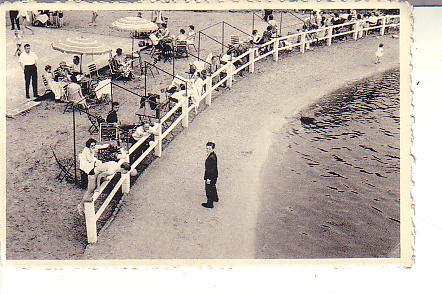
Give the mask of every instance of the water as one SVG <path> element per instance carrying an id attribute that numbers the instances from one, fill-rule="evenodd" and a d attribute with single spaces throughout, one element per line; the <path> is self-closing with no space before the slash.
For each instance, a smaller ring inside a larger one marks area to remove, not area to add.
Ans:
<path id="1" fill-rule="evenodd" d="M 397 257 L 400 233 L 400 161 L 399 70 L 394 70 L 360 82 L 348 88 L 344 88 L 321 99 L 319 103 L 305 110 L 288 124 L 285 131 L 271 150 L 268 161 L 263 170 L 261 204 L 262 208 L 258 218 L 256 252 L 257 258 L 329 258 L 352 257 Z"/>
<path id="2" fill-rule="evenodd" d="M 379 178 L 388 179 L 390 175 L 399 175 L 399 157 L 400 147 L 399 136 L 400 132 L 399 103 L 399 73 L 397 70 L 386 73 L 382 76 L 358 84 L 349 89 L 335 93 L 323 99 L 321 103 L 311 109 L 307 112 L 314 115 L 304 115 L 300 118 L 301 128 L 293 128 L 292 132 L 310 143 L 311 150 L 298 150 L 308 167 L 320 166 L 320 176 L 324 178 L 335 177 L 346 179 L 353 177 L 360 177 L 361 181 L 369 188 L 376 184 L 367 182 L 366 175 L 374 175 Z M 349 188 L 345 187 L 338 192 L 349 191 Z M 374 177 L 372 181 L 378 181 Z"/>

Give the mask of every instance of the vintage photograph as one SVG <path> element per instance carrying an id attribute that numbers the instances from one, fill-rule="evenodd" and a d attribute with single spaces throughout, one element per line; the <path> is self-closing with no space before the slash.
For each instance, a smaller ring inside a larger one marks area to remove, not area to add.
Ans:
<path id="1" fill-rule="evenodd" d="M 412 139 L 402 135 L 403 104 L 410 103 L 408 93 L 401 92 L 405 64 L 400 63 L 404 47 L 403 23 L 409 24 L 407 5 L 389 3 L 381 7 L 369 6 L 286 8 L 256 5 L 256 9 L 190 10 L 105 9 L 75 10 L 19 10 L 5 9 L 6 108 L 6 260 L 12 260 L 237 259 L 401 258 L 401 240 L 412 231 L 402 228 L 404 195 L 401 174 L 405 159 L 401 158 L 401 148 Z"/>

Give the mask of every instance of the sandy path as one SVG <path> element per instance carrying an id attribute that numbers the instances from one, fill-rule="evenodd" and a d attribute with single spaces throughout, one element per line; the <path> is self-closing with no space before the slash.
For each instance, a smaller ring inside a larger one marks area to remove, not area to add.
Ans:
<path id="1" fill-rule="evenodd" d="M 163 157 L 155 162 L 138 180 L 117 217 L 108 229 L 100 234 L 98 244 L 88 246 L 84 258 L 93 259 L 126 258 L 255 258 L 255 231 L 257 214 L 261 205 L 258 198 L 260 169 L 267 157 L 268 149 L 271 144 L 271 134 L 282 127 L 286 117 L 291 116 L 324 95 L 346 84 L 399 65 L 398 51 L 400 43 L 388 36 L 380 39 L 371 38 L 317 49 L 306 54 L 283 58 L 277 63 L 269 63 L 258 65 L 256 74 L 235 85 L 233 89 L 216 99 L 212 106 L 198 116 L 187 130 L 183 132 L 170 144 Z M 216 141 L 219 164 L 219 186 L 220 203 L 212 211 L 199 206 L 205 198 L 202 178 L 204 166 L 204 145 L 207 140 Z M 384 62 L 374 66 L 371 59 L 380 40 L 386 45 Z"/>

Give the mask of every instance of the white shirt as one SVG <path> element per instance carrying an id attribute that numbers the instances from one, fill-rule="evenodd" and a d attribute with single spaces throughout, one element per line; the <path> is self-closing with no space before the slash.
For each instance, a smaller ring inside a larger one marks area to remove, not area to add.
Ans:
<path id="1" fill-rule="evenodd" d="M 95 166 L 95 163 L 99 160 L 95 157 L 95 153 L 89 148 L 85 147 L 80 155 L 79 159 L 80 161 L 80 169 L 86 173 L 88 174 Z"/>
<path id="2" fill-rule="evenodd" d="M 102 164 L 97 166 L 96 170 L 97 174 L 100 173 L 104 172 L 108 174 L 112 175 L 119 171 L 119 170 L 121 166 L 118 162 L 113 161 L 109 161 L 109 162 L 102 163 Z"/>
<path id="3" fill-rule="evenodd" d="M 138 141 L 139 140 L 143 137 L 147 135 L 147 132 L 145 131 L 143 126 L 138 126 L 140 127 L 137 127 L 135 131 L 132 135 L 133 138 Z"/>
<path id="4" fill-rule="evenodd" d="M 34 65 L 38 59 L 37 55 L 33 52 L 31 50 L 29 54 L 24 51 L 23 51 L 20 56 L 18 60 L 20 64 L 24 65 L 22 66 L 30 65 Z"/>

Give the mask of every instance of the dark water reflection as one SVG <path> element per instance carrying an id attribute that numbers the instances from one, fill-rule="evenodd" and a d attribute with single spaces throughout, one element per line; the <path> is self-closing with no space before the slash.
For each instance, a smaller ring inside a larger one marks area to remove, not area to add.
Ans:
<path id="1" fill-rule="evenodd" d="M 298 151 L 303 157 L 307 166 L 311 167 L 318 166 L 323 166 L 321 177 L 333 177 L 348 178 L 345 174 L 367 174 L 386 179 L 388 174 L 399 174 L 399 131 L 399 70 L 386 73 L 381 77 L 362 82 L 345 91 L 332 94 L 301 117 L 301 128 L 293 128 L 293 133 L 312 143 L 311 148 L 320 152 Z M 347 167 L 344 174 L 332 169 L 326 164 L 334 164 L 333 167 L 340 166 Z M 355 153 L 362 155 L 362 157 L 344 157 Z M 322 158 L 321 154 L 327 154 L 326 158 Z M 331 159 L 333 163 L 328 163 Z M 373 184 L 367 183 L 371 187 Z"/>

